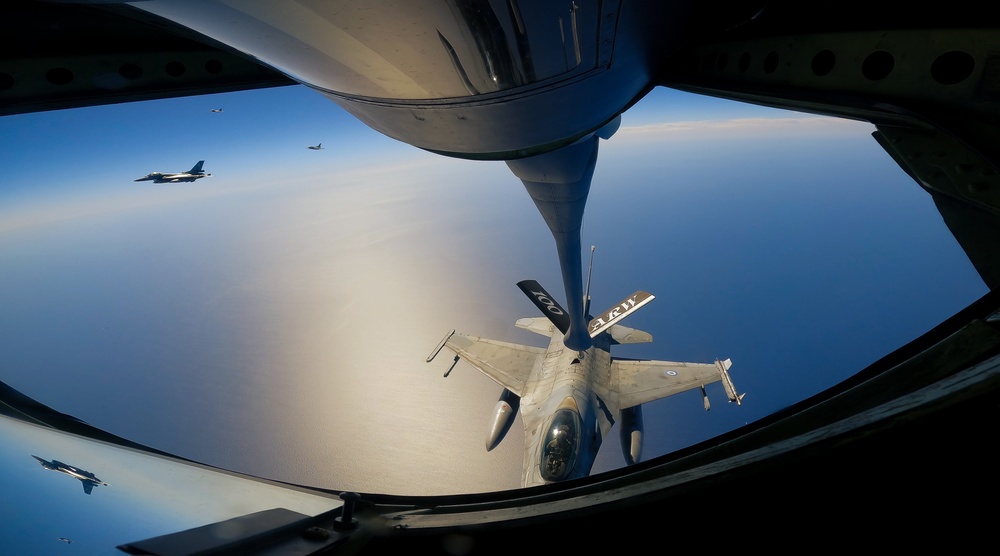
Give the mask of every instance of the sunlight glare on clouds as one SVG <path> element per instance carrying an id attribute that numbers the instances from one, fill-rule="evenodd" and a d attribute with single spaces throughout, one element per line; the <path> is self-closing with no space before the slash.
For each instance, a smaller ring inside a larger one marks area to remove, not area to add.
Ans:
<path id="1" fill-rule="evenodd" d="M 487 389 L 485 398 L 460 395 L 452 387 L 459 382 L 440 383 L 440 371 L 422 366 L 428 351 L 449 327 L 469 316 L 469 311 L 486 292 L 503 291 L 496 268 L 477 265 L 449 265 L 449 253 L 473 255 L 479 251 L 475 234 L 454 234 L 456 222 L 464 220 L 461 201 L 469 173 L 487 166 L 457 164 L 443 158 L 389 165 L 367 172 L 341 172 L 320 180 L 307 180 L 260 190 L 244 208 L 258 214 L 239 240 L 255 247 L 234 249 L 261 261 L 239 290 L 230 291 L 232 307 L 257 304 L 265 311 L 255 316 L 257 321 L 270 324 L 267 342 L 272 347 L 266 357 L 244 362 L 270 384 L 266 390 L 276 399 L 253 417 L 257 431 L 295 430 L 295 436 L 276 434 L 269 440 L 284 456 L 309 463 L 309 454 L 323 453 L 322 461 L 330 461 L 346 451 L 372 461 L 390 454 L 411 464 L 399 471 L 379 471 L 377 477 L 368 476 L 383 488 L 401 492 L 419 488 L 407 482 L 419 454 L 431 470 L 443 468 L 449 458 L 466 457 L 488 466 L 497 453 L 466 455 L 462 446 L 481 443 L 479 428 L 447 433 L 447 427 L 433 430 L 453 441 L 433 454 L 423 453 L 428 431 L 413 415 L 437 416 L 428 407 L 461 406 L 474 415 L 487 416 L 480 406 L 490 407 L 497 394 Z M 304 465 L 291 476 L 274 460 L 253 462 L 255 472 L 330 486 L 322 466 Z M 480 202 L 463 212 L 488 212 L 512 197 L 522 201 L 523 192 L 513 187 L 498 189 L 501 202 L 484 201 L 490 193 L 479 187 Z M 407 430 L 390 446 L 371 442 L 357 430 Z M 305 421 L 279 402 L 291 398 L 321 415 Z M 464 477 L 451 476 L 452 489 L 475 489 L 475 483 Z M 490 387 L 489 379 L 468 373 L 464 380 L 477 380 Z M 515 445 L 508 465 L 519 465 Z M 506 314 L 501 318 L 507 326 L 515 319 Z M 393 400 L 393 409 L 387 412 L 384 400 Z M 260 306 L 261 299 L 282 300 Z M 524 209 L 533 210 L 525 197 Z M 226 454 L 236 462 L 239 454 Z M 504 171 L 503 165 L 487 165 Z"/>

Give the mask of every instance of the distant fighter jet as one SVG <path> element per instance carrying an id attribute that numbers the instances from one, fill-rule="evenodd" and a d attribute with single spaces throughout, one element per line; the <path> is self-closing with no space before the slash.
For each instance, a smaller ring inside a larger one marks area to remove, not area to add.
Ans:
<path id="1" fill-rule="evenodd" d="M 307 148 L 311 150 L 322 150 L 322 147 L 320 142 L 319 144 L 318 144 L 314 146 L 308 146 Z"/>
<path id="2" fill-rule="evenodd" d="M 31 456 L 40 463 L 43 468 L 66 474 L 79 480 L 83 483 L 84 492 L 89 495 L 92 491 L 94 486 L 110 486 L 109 484 L 100 480 L 92 473 L 64 463 L 57 460 L 48 461 L 34 455 Z"/>
<path id="3" fill-rule="evenodd" d="M 193 168 L 186 172 L 178 173 L 171 173 L 153 172 L 141 178 L 134 180 L 135 182 L 146 181 L 152 181 L 157 184 L 168 183 L 189 182 L 193 182 L 198 179 L 211 176 L 213 174 L 203 172 L 204 160 L 200 160 Z"/>
<path id="4" fill-rule="evenodd" d="M 548 318 L 523 318 L 516 321 L 516 326 L 551 338 L 547 348 L 508 343 L 450 332 L 426 360 L 431 362 L 441 349 L 446 348 L 457 354 L 445 377 L 461 358 L 504 388 L 496 407 L 486 442 L 487 452 L 497 446 L 507 433 L 519 410 L 525 439 L 521 485 L 525 487 L 589 476 L 604 437 L 619 418 L 621 446 L 626 463 L 630 465 L 640 461 L 643 429 L 641 404 L 700 388 L 706 410 L 711 409 L 704 386 L 721 380 L 729 401 L 741 404 L 743 394 L 738 394 L 729 375 L 730 359 L 708 363 L 695 363 L 613 358 L 609 352 L 612 345 L 652 342 L 651 334 L 616 324 L 655 298 L 647 292 L 639 290 L 595 318 L 589 314 L 589 283 L 583 305 L 583 313 L 589 320 L 589 334 L 593 344 L 584 350 L 570 349 L 564 345 L 563 338 L 570 326 L 570 315 L 535 280 L 526 280 L 516 284 Z"/>
<path id="5" fill-rule="evenodd" d="M 221 108 L 218 108 L 214 109 L 209 110 L 214 113 L 219 113 L 223 112 L 223 109 Z"/>

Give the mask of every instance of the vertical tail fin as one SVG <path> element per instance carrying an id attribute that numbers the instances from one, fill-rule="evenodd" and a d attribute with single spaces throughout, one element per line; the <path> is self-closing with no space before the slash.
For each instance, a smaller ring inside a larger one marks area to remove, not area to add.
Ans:
<path id="1" fill-rule="evenodd" d="M 556 327 L 561 333 L 565 334 L 570 326 L 570 319 L 569 315 L 537 281 L 531 280 L 524 280 L 517 283 L 517 285 L 536 306 Z"/>
<path id="2" fill-rule="evenodd" d="M 642 290 L 638 290 L 631 295 L 597 317 L 591 320 L 589 324 L 590 334 L 592 338 L 611 327 L 616 323 L 620 321 L 654 299 L 656 297 L 651 294 Z"/>

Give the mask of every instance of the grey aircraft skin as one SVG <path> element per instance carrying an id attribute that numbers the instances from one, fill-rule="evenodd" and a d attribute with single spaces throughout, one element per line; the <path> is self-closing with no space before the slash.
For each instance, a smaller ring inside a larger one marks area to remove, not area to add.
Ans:
<path id="1" fill-rule="evenodd" d="M 311 150 L 322 150 L 322 144 L 320 143 L 316 145 L 313 145 L 306 147 Z"/>
<path id="2" fill-rule="evenodd" d="M 632 465 L 641 460 L 643 427 L 641 404 L 697 388 L 701 389 L 706 410 L 711 409 L 704 386 L 721 380 L 730 401 L 741 405 L 743 394 L 737 394 L 728 372 L 732 364 L 730 359 L 709 364 L 613 358 L 609 352 L 612 345 L 652 342 L 651 334 L 616 324 L 655 298 L 646 291 L 637 291 L 597 317 L 590 320 L 591 346 L 582 352 L 567 348 L 561 339 L 569 325 L 567 312 L 535 281 L 525 280 L 517 285 L 548 318 L 523 318 L 516 321 L 515 326 L 550 338 L 547 349 L 450 333 L 426 360 L 431 362 L 443 346 L 456 354 L 454 365 L 460 358 L 505 388 L 497 404 L 486 442 L 488 452 L 502 441 L 519 411 L 524 429 L 523 488 L 589 476 L 603 440 L 618 418 L 622 451 L 626 464 Z M 585 314 L 589 308 L 589 300 L 584 302 Z"/>
<path id="3" fill-rule="evenodd" d="M 134 182 L 151 181 L 156 184 L 193 182 L 199 179 L 212 176 L 203 170 L 204 160 L 200 160 L 187 172 L 173 173 L 153 172 L 141 178 L 133 180 Z"/>
<path id="4" fill-rule="evenodd" d="M 990 5 L 970 2 L 913 4 L 841 2 L 820 11 L 801 2 L 738 0 L 715 2 L 635 0 L 389 0 L 355 3 L 152 0 L 140 2 L 18 1 L 0 6 L 7 47 L 0 63 L 0 116 L 298 84 L 324 95 L 376 131 L 421 149 L 458 158 L 504 161 L 528 189 L 555 238 L 573 322 L 564 345 L 586 351 L 592 342 L 579 292 L 577 221 L 585 202 L 599 138 L 607 139 L 617 117 L 655 88 L 665 88 L 738 102 L 872 123 L 877 144 L 929 196 L 990 292 L 878 360 L 865 359 L 844 382 L 704 443 L 606 473 L 532 488 L 472 495 L 420 497 L 346 492 L 338 517 L 320 515 L 271 538 L 303 553 L 303 538 L 326 534 L 348 554 L 437 553 L 463 542 L 476 550 L 446 553 L 494 554 L 593 551 L 596 541 L 626 546 L 664 542 L 665 530 L 712 541 L 766 537 L 777 548 L 801 549 L 803 535 L 837 547 L 924 548 L 930 541 L 973 550 L 992 541 L 992 516 L 979 508 L 1000 496 L 991 435 L 1000 425 L 1000 148 L 1000 88 L 997 81 L 1000 23 Z M 0 384 L 0 411 L 103 444 L 110 434 L 44 406 Z M 20 512 L 15 527 L 30 527 L 47 517 L 45 504 L 35 515 Z M 113 437 L 115 444 L 162 456 L 164 452 Z M 182 535 L 178 553 L 194 553 L 197 543 Z M 121 528 L 123 516 L 117 514 L 106 524 Z M 149 476 L 149 485 L 163 484 L 163 477 Z M 246 545 L 229 553 L 256 553 Z"/>
<path id="5" fill-rule="evenodd" d="M 109 484 L 97 478 L 95 474 L 81 469 L 54 459 L 49 461 L 32 454 L 32 457 L 37 460 L 44 469 L 60 472 L 75 478 L 81 481 L 85 494 L 91 494 L 94 486 L 110 486 Z"/>

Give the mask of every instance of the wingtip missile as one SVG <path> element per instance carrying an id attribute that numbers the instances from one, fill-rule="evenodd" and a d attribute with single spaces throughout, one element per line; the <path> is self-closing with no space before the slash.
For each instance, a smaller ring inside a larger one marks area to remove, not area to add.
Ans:
<path id="1" fill-rule="evenodd" d="M 738 405 L 742 405 L 742 400 L 745 394 L 738 394 L 730 376 L 728 371 L 732 364 L 731 358 L 723 361 L 716 359 L 715 363 L 720 373 L 722 383 L 725 391 L 730 402 L 734 402 Z"/>
<path id="2" fill-rule="evenodd" d="M 455 334 L 456 330 L 452 329 L 449 333 L 447 333 L 444 337 L 439 343 L 432 351 L 426 359 L 426 362 L 429 363 L 434 359 L 444 346 L 449 339 Z"/>

